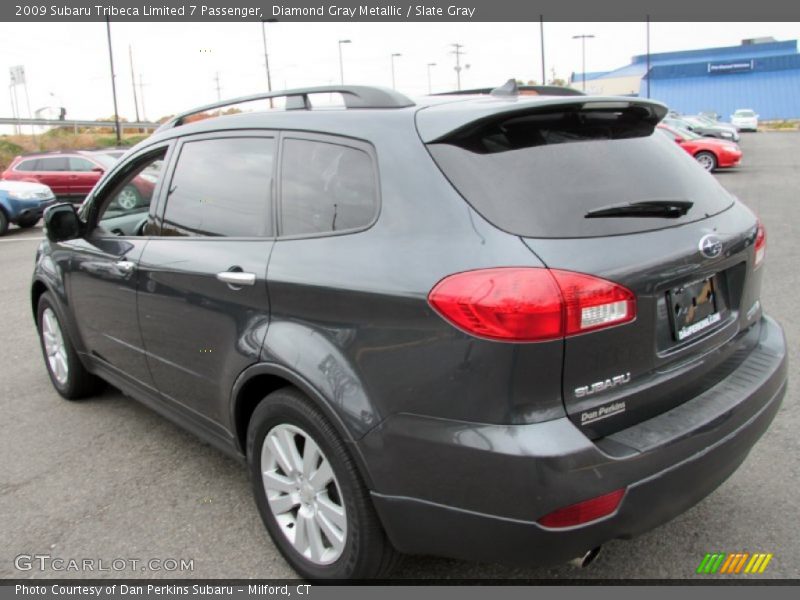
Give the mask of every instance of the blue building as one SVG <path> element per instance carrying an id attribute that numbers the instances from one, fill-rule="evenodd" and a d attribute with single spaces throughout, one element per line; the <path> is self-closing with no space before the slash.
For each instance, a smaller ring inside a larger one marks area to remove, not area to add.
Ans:
<path id="1" fill-rule="evenodd" d="M 609 72 L 586 73 L 586 92 L 592 94 L 647 96 L 649 83 L 649 97 L 665 103 L 672 109 L 689 114 L 707 111 L 717 112 L 726 120 L 737 108 L 751 108 L 759 114 L 761 120 L 800 118 L 800 57 L 796 40 L 775 42 L 772 38 L 745 40 L 738 46 L 650 54 L 650 68 L 648 73 L 646 55 L 634 56 L 630 64 Z M 575 72 L 571 77 L 572 85 L 578 88 L 582 87 L 583 75 Z"/>

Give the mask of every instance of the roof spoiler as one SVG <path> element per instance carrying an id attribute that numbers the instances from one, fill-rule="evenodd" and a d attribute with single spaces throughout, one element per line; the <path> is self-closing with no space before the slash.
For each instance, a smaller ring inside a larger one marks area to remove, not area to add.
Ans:
<path id="1" fill-rule="evenodd" d="M 433 96 L 448 95 L 489 95 L 501 97 L 505 96 L 507 97 L 531 95 L 550 96 L 584 96 L 586 94 L 578 90 L 567 87 L 551 85 L 518 85 L 517 81 L 513 78 L 508 80 L 501 86 L 494 88 L 477 88 L 466 90 L 458 90 L 432 94 Z"/>
<path id="2" fill-rule="evenodd" d="M 342 95 L 346 109 L 366 109 L 399 108 L 413 106 L 414 102 L 404 95 L 394 90 L 386 88 L 373 86 L 340 86 L 321 86 L 270 92 L 239 97 L 202 106 L 180 113 L 160 126 L 157 131 L 161 131 L 182 125 L 188 117 L 221 108 L 255 101 L 276 98 L 286 98 L 285 110 L 308 110 L 312 108 L 309 95 L 337 93 Z"/>

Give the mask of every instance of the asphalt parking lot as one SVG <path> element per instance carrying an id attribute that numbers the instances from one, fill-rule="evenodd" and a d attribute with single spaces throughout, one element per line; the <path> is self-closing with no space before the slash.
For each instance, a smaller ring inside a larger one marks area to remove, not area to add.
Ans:
<path id="1" fill-rule="evenodd" d="M 110 577 L 281 578 L 294 576 L 269 539 L 256 512 L 245 468 L 110 387 L 102 396 L 77 403 L 63 402 L 52 388 L 42 361 L 30 309 L 29 284 L 40 227 L 23 231 L 13 226 L 0 241 L 0 409 L 0 578 L 57 577 Z M 790 379 L 789 392 L 773 425 L 742 466 L 721 488 L 678 519 L 635 540 L 610 542 L 595 563 L 585 570 L 566 565 L 556 568 L 512 568 L 423 557 L 407 557 L 394 575 L 403 578 L 690 578 L 706 552 L 769 552 L 775 555 L 763 577 L 800 578 L 800 525 L 797 496 L 800 479 L 800 420 L 797 379 Z M 745 155 L 743 167 L 716 175 L 723 184 L 761 215 L 768 232 L 767 263 L 762 299 L 766 311 L 783 323 L 790 346 L 790 378 L 797 372 L 800 331 L 796 300 L 800 282 L 800 248 L 795 233 L 800 223 L 800 132 L 744 134 L 741 144 Z M 102 559 L 107 565 L 114 559 L 193 559 L 193 571 L 142 571 L 140 567 L 120 571 L 86 572 L 16 570 L 15 556 L 40 554 L 69 559 Z"/>

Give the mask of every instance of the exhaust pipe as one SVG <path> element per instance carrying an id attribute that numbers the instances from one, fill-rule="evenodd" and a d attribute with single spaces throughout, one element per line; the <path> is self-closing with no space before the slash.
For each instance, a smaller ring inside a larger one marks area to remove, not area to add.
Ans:
<path id="1" fill-rule="evenodd" d="M 595 561 L 595 560 L 600 553 L 603 546 L 599 546 L 590 550 L 580 557 L 575 558 L 570 561 L 570 564 L 576 567 L 581 568 L 585 568 Z"/>

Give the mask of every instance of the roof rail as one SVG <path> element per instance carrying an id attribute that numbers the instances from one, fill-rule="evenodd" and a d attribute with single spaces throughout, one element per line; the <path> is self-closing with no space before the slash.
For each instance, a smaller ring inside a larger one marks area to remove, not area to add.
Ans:
<path id="1" fill-rule="evenodd" d="M 286 98 L 285 110 L 308 110 L 312 107 L 308 96 L 314 94 L 338 93 L 342 96 L 346 109 L 400 108 L 413 106 L 414 102 L 404 95 L 392 89 L 374 86 L 342 85 L 337 86 L 332 85 L 276 91 L 245 96 L 217 102 L 195 108 L 177 115 L 160 126 L 157 132 L 182 125 L 187 117 L 228 106 L 261 100 L 276 98 Z"/>

